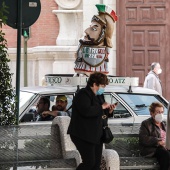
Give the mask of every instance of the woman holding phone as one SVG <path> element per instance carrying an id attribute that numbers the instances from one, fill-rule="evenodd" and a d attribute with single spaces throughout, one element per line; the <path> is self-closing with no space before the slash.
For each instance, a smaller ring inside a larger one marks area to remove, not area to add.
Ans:
<path id="1" fill-rule="evenodd" d="M 88 80 L 87 85 L 85 88 L 80 89 L 78 93 L 76 95 L 73 100 L 72 109 L 72 115 L 70 123 L 68 130 L 68 134 L 70 134 L 71 139 L 77 148 L 80 154 L 82 159 L 82 163 L 77 167 L 77 170 L 100 170 L 100 168 L 102 153 L 103 144 L 102 139 L 103 125 L 102 118 L 103 112 L 108 112 L 108 114 L 112 114 L 113 111 L 116 106 L 109 103 L 105 102 L 103 94 L 105 89 L 105 86 L 108 85 L 108 79 L 106 75 L 102 73 L 96 72 L 91 74 Z"/>

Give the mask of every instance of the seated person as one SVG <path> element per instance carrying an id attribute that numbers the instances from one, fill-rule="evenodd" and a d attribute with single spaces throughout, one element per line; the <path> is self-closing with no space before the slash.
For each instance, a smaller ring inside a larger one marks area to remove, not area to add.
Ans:
<path id="1" fill-rule="evenodd" d="M 41 97 L 38 103 L 37 104 L 37 110 L 36 117 L 36 121 L 45 121 L 52 120 L 54 117 L 50 115 L 46 116 L 47 117 L 42 116 L 42 113 L 45 111 L 49 111 L 50 106 L 50 102 L 49 98 L 45 97 Z"/>
<path id="2" fill-rule="evenodd" d="M 55 105 L 52 106 L 52 111 L 53 111 L 57 110 L 57 106 Z"/>
<path id="3" fill-rule="evenodd" d="M 150 106 L 149 109 L 151 117 L 143 121 L 140 128 L 139 135 L 139 142 L 141 149 L 141 155 L 143 156 L 152 157 L 156 157 L 160 165 L 160 170 L 168 170 L 168 169 L 170 166 L 170 151 L 166 149 L 165 145 L 166 137 L 166 126 L 165 122 L 161 121 L 163 120 L 164 107 L 161 103 L 157 102 L 153 102 Z"/>
<path id="4" fill-rule="evenodd" d="M 64 95 L 58 95 L 56 99 L 56 105 L 52 106 L 52 111 L 44 111 L 42 114 L 43 117 L 49 116 L 50 115 L 54 117 L 59 116 L 71 116 L 71 112 L 66 109 L 67 105 L 67 97 Z"/>

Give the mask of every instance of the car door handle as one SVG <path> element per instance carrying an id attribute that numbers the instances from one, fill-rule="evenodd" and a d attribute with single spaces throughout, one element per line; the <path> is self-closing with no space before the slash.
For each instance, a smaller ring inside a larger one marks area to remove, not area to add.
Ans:
<path id="1" fill-rule="evenodd" d="M 135 125 L 132 123 L 121 123 L 122 126 L 130 126 L 128 127 Z"/>

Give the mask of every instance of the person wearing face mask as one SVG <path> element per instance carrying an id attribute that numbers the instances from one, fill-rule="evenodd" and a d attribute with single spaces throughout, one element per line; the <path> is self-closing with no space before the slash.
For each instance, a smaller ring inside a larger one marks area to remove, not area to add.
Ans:
<path id="1" fill-rule="evenodd" d="M 112 114 L 113 111 L 116 106 L 108 103 L 104 101 L 104 95 L 103 97 L 104 90 L 106 85 L 108 85 L 108 79 L 106 75 L 102 73 L 98 72 L 93 72 L 90 76 L 88 80 L 87 85 L 85 88 L 80 89 L 73 99 L 72 108 L 72 114 L 70 123 L 68 128 L 68 132 L 66 133 L 70 134 L 71 139 L 75 145 L 80 154 L 83 162 L 78 165 L 77 170 L 100 170 L 101 159 L 102 155 L 103 142 L 102 141 L 103 123 L 102 119 L 103 111 L 107 110 L 108 113 Z M 102 96 L 102 100 L 100 100 L 98 96 Z"/>
<path id="2" fill-rule="evenodd" d="M 160 170 L 168 170 L 170 167 L 170 152 L 166 147 L 166 124 L 163 120 L 164 107 L 161 103 L 157 102 L 153 102 L 150 106 L 149 109 L 151 117 L 141 123 L 141 126 L 139 132 L 139 141 L 141 153 L 142 156 L 151 157 L 156 157 L 160 166 Z"/>
<path id="3" fill-rule="evenodd" d="M 161 82 L 158 76 L 158 75 L 162 73 L 162 70 L 159 63 L 155 62 L 151 64 L 151 70 L 147 75 L 145 78 L 144 85 L 145 88 L 148 88 L 156 90 L 161 96 L 162 94 L 162 89 Z"/>

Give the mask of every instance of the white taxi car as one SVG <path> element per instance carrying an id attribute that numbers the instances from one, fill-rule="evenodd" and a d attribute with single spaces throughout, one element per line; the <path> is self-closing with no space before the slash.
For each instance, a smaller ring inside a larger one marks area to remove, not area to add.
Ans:
<path id="1" fill-rule="evenodd" d="M 142 87 L 138 87 L 138 78 L 122 77 L 108 77 L 110 82 L 106 87 L 104 95 L 107 102 L 112 103 L 119 102 L 115 110 L 114 111 L 113 118 L 109 118 L 109 124 L 116 123 L 121 123 L 125 125 L 128 124 L 128 125 L 136 123 L 140 123 L 147 118 L 150 117 L 149 108 L 148 110 L 149 105 L 153 102 L 161 102 L 164 106 L 164 118 L 166 119 L 167 112 L 168 102 L 164 97 L 159 95 L 159 93 L 153 90 L 144 88 Z M 68 108 L 71 106 L 72 100 L 78 88 L 82 87 L 86 84 L 88 77 L 71 77 L 67 75 L 65 76 L 55 75 L 46 75 L 47 86 L 39 87 L 25 87 L 21 88 L 20 95 L 20 105 L 19 118 L 20 122 L 31 122 L 35 121 L 34 117 L 34 113 L 36 108 L 36 105 L 41 96 L 49 97 L 51 106 L 55 104 L 55 99 L 57 95 L 66 95 L 68 100 Z"/>

